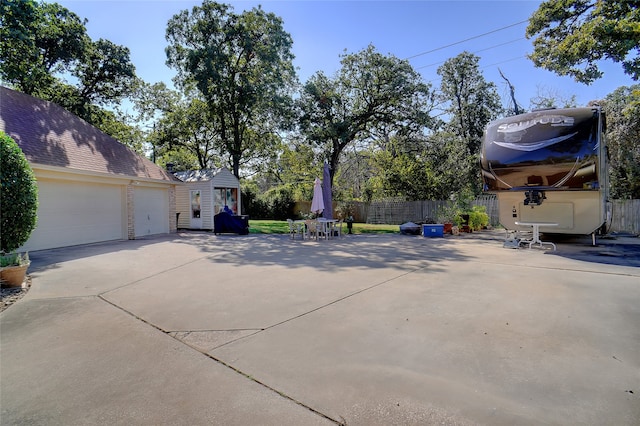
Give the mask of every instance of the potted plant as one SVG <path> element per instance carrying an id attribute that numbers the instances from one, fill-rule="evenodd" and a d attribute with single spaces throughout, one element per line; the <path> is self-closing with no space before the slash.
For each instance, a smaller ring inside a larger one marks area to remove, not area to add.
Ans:
<path id="1" fill-rule="evenodd" d="M 30 264 L 28 253 L 14 253 L 0 255 L 0 278 L 3 286 L 14 287 L 22 286 L 25 281 L 27 270 Z"/>
<path id="2" fill-rule="evenodd" d="M 460 214 L 459 208 L 455 203 L 451 203 L 446 207 L 440 210 L 438 217 L 438 222 L 443 224 L 443 231 L 446 235 L 448 233 L 455 234 L 453 227 L 459 227 L 461 219 Z"/>
<path id="3" fill-rule="evenodd" d="M 38 193 L 35 176 L 24 154 L 15 141 L 3 132 L 0 132 L 0 229 L 2 230 L 0 238 L 0 280 L 3 286 L 22 286 L 26 276 L 26 271 L 30 263 L 28 253 L 22 254 L 16 252 L 28 239 L 36 225 L 38 204 L 37 199 Z"/>

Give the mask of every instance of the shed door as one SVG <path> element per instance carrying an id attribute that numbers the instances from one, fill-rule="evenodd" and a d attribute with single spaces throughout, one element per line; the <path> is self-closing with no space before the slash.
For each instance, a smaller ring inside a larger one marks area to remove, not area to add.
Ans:
<path id="1" fill-rule="evenodd" d="M 202 229 L 202 192 L 199 190 L 190 190 L 190 227 L 194 229 Z"/>
<path id="2" fill-rule="evenodd" d="M 68 181 L 56 181 L 38 180 L 39 195 L 38 222 L 29 240 L 24 246 L 24 250 L 37 250 L 106 241 L 122 239 L 126 237 L 126 214 L 124 198 L 124 190 L 122 186 Z"/>
<path id="3" fill-rule="evenodd" d="M 169 232 L 169 212 L 168 191 L 163 188 L 153 188 L 135 187 L 134 194 L 135 236 L 138 237 L 148 235 L 167 233 Z"/>

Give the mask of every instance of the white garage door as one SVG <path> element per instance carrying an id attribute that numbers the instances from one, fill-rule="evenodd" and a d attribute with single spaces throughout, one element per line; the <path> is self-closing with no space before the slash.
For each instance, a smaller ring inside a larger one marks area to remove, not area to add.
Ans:
<path id="1" fill-rule="evenodd" d="M 168 193 L 167 189 L 136 187 L 134 191 L 135 236 L 138 237 L 169 232 L 169 210 Z"/>
<path id="2" fill-rule="evenodd" d="M 114 240 L 126 238 L 125 192 L 122 186 L 66 181 L 54 181 L 38 180 L 39 196 L 38 223 L 29 240 L 24 246 L 24 250 L 36 250 L 90 243 Z"/>

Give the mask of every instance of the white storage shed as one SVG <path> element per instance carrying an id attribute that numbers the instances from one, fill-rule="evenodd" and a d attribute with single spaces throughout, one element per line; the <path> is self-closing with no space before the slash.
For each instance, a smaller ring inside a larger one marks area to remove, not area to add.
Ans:
<path id="1" fill-rule="evenodd" d="M 212 230 L 214 229 L 214 216 L 226 207 L 236 215 L 241 215 L 241 193 L 239 180 L 226 168 L 178 172 L 173 174 L 186 184 L 176 188 L 176 211 L 178 215 L 178 228 Z"/>

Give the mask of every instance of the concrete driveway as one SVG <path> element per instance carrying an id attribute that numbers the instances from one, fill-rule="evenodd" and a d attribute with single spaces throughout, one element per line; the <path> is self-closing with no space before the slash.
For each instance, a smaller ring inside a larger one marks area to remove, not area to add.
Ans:
<path id="1" fill-rule="evenodd" d="M 502 248 L 504 233 L 489 231 L 476 234 L 438 239 L 396 235 L 348 236 L 331 241 L 292 241 L 285 235 L 216 236 L 206 233 L 191 233 L 31 253 L 33 286 L 27 295 L 0 315 L 0 424 L 36 425 L 304 425 L 327 424 L 368 425 L 567 425 L 640 425 L 640 239 L 603 240 L 597 248 L 582 242 L 559 242 L 557 252 Z"/>

